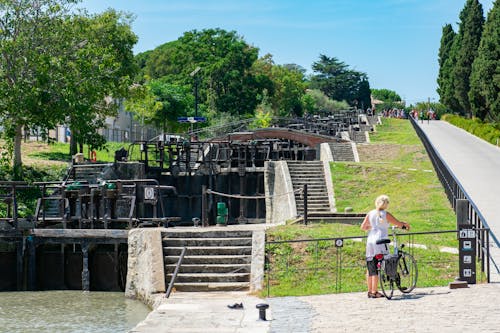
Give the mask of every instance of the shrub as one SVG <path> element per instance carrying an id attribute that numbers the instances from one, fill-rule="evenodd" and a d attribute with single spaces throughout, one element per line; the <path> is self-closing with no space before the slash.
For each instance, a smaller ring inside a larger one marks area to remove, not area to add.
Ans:
<path id="1" fill-rule="evenodd" d="M 472 119 L 468 119 L 455 115 L 449 114 L 445 114 L 441 119 L 446 121 L 453 125 L 463 129 L 472 134 L 494 145 L 498 145 L 500 138 L 500 124 L 492 123 L 483 123 L 480 119 L 476 118 Z"/>

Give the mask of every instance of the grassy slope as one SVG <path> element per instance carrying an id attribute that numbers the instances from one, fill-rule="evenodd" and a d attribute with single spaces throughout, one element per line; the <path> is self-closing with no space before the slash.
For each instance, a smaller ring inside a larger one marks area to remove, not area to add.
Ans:
<path id="1" fill-rule="evenodd" d="M 69 153 L 69 144 L 56 142 L 49 145 L 45 143 L 37 142 L 29 142 L 23 143 L 22 150 L 24 163 L 28 165 L 41 163 L 57 165 L 58 164 L 64 164 L 72 161 Z M 128 143 L 107 142 L 105 149 L 99 150 L 96 153 L 98 163 L 99 162 L 114 162 L 114 152 L 122 147 L 128 148 Z M 88 158 L 88 150 L 87 146 L 84 146 L 84 154 L 85 158 Z"/>
<path id="2" fill-rule="evenodd" d="M 381 194 L 386 194 L 392 199 L 389 209 L 397 218 L 409 222 L 413 227 L 413 231 L 428 231 L 453 229 L 455 225 L 455 216 L 423 146 L 414 132 L 412 126 L 408 121 L 396 119 L 384 119 L 384 124 L 377 127 L 377 132 L 371 135 L 372 144 L 359 146 L 361 163 L 345 163 L 337 162 L 331 164 L 336 201 L 338 210 L 342 211 L 345 207 L 350 206 L 357 212 L 365 212 L 374 208 L 374 199 Z"/>

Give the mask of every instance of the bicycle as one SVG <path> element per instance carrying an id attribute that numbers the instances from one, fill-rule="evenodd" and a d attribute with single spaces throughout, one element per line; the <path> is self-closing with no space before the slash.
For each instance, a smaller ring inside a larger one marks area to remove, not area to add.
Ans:
<path id="1" fill-rule="evenodd" d="M 397 239 L 395 231 L 396 226 L 392 226 L 393 248 L 393 253 L 388 255 L 378 254 L 374 257 L 378 260 L 377 264 L 379 281 L 382 292 L 386 298 L 390 300 L 392 298 L 395 286 L 403 293 L 410 293 L 416 286 L 418 275 L 418 270 L 416 261 L 412 255 L 402 250 L 404 248 L 404 244 L 402 244 L 398 247 Z M 391 243 L 391 239 L 382 239 L 375 242 L 378 244 L 385 244 L 387 250 L 387 244 Z"/>

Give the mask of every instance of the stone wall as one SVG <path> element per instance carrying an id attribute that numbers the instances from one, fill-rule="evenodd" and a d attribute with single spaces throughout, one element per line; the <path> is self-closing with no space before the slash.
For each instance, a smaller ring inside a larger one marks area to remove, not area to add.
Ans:
<path id="1" fill-rule="evenodd" d="M 162 241 L 161 234 L 162 228 L 144 229 L 134 229 L 129 231 L 128 242 L 128 263 L 127 280 L 125 293 L 126 297 L 140 300 L 153 307 L 155 300 L 155 294 L 166 292 Z"/>
<path id="2" fill-rule="evenodd" d="M 265 171 L 264 178 L 266 201 L 266 223 L 273 223 L 284 224 L 287 220 L 295 218 L 297 214 L 294 191 L 293 190 L 293 186 L 286 161 L 267 161 L 265 164 Z"/>
<path id="3" fill-rule="evenodd" d="M 265 230 L 254 230 L 252 234 L 252 256 L 251 267 L 250 288 L 250 292 L 260 291 L 263 287 L 264 278 L 265 250 Z"/>

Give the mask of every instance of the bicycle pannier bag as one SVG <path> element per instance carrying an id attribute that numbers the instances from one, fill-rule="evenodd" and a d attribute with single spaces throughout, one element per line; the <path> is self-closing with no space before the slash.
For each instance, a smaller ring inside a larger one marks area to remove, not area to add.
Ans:
<path id="1" fill-rule="evenodd" d="M 386 273 L 389 277 L 394 278 L 396 275 L 398 260 L 398 256 L 389 256 L 385 261 L 385 269 Z"/>

